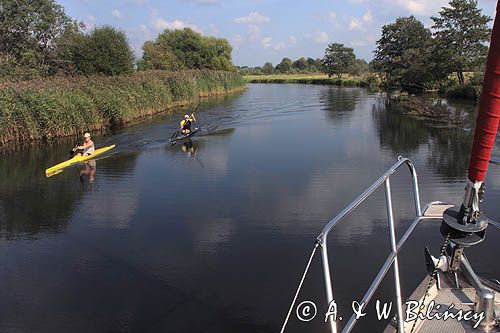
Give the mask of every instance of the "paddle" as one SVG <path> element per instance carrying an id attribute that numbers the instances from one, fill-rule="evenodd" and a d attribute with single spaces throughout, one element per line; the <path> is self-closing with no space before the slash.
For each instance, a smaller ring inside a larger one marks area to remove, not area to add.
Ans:
<path id="1" fill-rule="evenodd" d="M 73 156 L 75 153 L 77 149 L 80 144 L 78 143 L 77 142 L 76 146 L 69 151 L 69 155 Z"/>

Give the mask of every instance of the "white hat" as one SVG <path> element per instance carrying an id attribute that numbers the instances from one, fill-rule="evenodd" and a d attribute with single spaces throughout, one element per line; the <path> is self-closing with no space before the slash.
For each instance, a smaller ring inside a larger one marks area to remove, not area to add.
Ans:
<path id="1" fill-rule="evenodd" d="M 90 132 L 89 134 L 88 132 L 84 134 L 84 137 L 87 138 L 87 137 L 91 137 Z"/>
<path id="2" fill-rule="evenodd" d="M 185 118 L 189 118 L 189 115 L 186 114 L 184 117 Z"/>

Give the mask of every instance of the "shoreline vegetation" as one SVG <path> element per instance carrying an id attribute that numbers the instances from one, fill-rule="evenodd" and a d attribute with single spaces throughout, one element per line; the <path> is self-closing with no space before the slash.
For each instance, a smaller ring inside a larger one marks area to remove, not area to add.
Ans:
<path id="1" fill-rule="evenodd" d="M 356 76 L 344 74 L 340 77 L 330 77 L 326 74 L 317 73 L 319 74 L 283 74 L 261 75 L 246 75 L 242 78 L 249 83 L 278 83 L 293 84 L 291 83 L 300 84 L 319 84 L 352 87 L 363 87 L 374 86 L 376 83 L 376 78 L 373 76 Z"/>
<path id="2" fill-rule="evenodd" d="M 357 75 L 343 74 L 339 77 L 335 76 L 329 77 L 327 74 L 319 73 L 313 74 L 271 74 L 267 75 L 261 74 L 247 75 L 243 75 L 243 79 L 248 83 L 264 83 L 287 84 L 320 84 L 337 86 L 342 87 L 364 87 L 375 88 L 387 92 L 386 88 L 383 83 L 377 75 L 373 73 L 362 75 Z M 422 95 L 428 93 L 435 93 L 442 97 L 454 99 L 463 99 L 478 102 L 482 89 L 481 84 L 476 84 L 467 78 L 465 85 L 460 85 L 452 78 L 450 78 L 448 84 L 435 89 L 423 90 L 411 94 Z M 408 94 L 408 92 L 395 90 L 400 93 Z"/>
<path id="3" fill-rule="evenodd" d="M 234 72 L 203 70 L 173 71 L 141 71 L 130 75 L 102 76 L 53 77 L 28 81 L 8 82 L 0 82 L 0 144 L 0 148 L 9 144 L 18 144 L 82 134 L 83 132 L 108 130 L 122 127 L 135 120 L 156 114 L 170 111 L 174 108 L 194 103 L 200 98 L 231 93 L 245 89 L 245 82 L 241 76 Z"/>
<path id="4" fill-rule="evenodd" d="M 262 66 L 251 67 L 247 66 L 238 67 L 238 71 L 250 82 L 271 83 L 293 83 L 330 84 L 340 86 L 372 86 L 388 92 L 398 91 L 418 95 L 433 91 L 450 98 L 477 100 L 481 92 L 489 38 L 491 33 L 489 26 L 492 17 L 483 14 L 476 0 L 450 0 L 448 5 L 429 18 L 434 24 L 427 28 L 416 16 L 399 17 L 394 21 L 382 26 L 381 37 L 377 40 L 372 60 L 368 62 L 358 57 L 353 48 L 338 42 L 330 42 L 324 52 L 323 58 L 301 57 L 295 60 L 285 57 L 276 65 L 268 61 Z M 313 73 L 323 73 L 329 75 L 322 78 Z"/>
<path id="5" fill-rule="evenodd" d="M 67 15 L 63 6 L 52 0 L 4 0 L 0 8 L 0 49 L 0 148 L 7 146 L 17 147 L 37 141 L 46 142 L 56 138 L 80 135 L 84 132 L 113 130 L 162 112 L 197 102 L 199 98 L 225 94 L 244 89 L 245 83 L 232 62 L 232 47 L 228 40 L 202 34 L 186 27 L 182 29 L 163 29 L 154 39 L 146 40 L 142 47 L 142 56 L 136 57 L 125 32 L 110 25 L 88 27 Z"/>

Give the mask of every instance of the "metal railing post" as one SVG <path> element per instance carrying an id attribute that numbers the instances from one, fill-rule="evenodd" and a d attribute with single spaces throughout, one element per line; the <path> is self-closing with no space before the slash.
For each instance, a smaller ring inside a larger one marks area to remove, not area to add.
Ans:
<path id="1" fill-rule="evenodd" d="M 404 326 L 402 304 L 401 288 L 400 284 L 399 267 L 397 253 L 397 246 L 395 232 L 394 220 L 392 202 L 390 180 L 388 177 L 385 182 L 385 187 L 386 201 L 388 221 L 390 238 L 391 247 L 391 251 L 394 255 L 393 267 L 396 299 L 397 311 L 397 317 L 398 333 L 404 333 Z M 420 206 L 416 209 L 420 210 Z"/>
<path id="2" fill-rule="evenodd" d="M 329 311 L 330 305 L 334 299 L 333 296 L 332 286 L 330 272 L 329 262 L 327 248 L 327 234 L 323 234 L 320 238 L 321 254 L 323 268 L 325 288 L 326 292 L 327 300 L 327 306 Z M 333 333 L 337 333 L 336 321 L 334 320 L 333 316 L 329 316 L 328 320 L 331 332 Z"/>
<path id="3" fill-rule="evenodd" d="M 420 201 L 419 190 L 418 183 L 418 179 L 417 175 L 416 170 L 413 164 L 410 160 L 406 159 L 406 163 L 409 167 L 412 178 L 413 189 L 414 195 L 414 202 L 415 206 L 416 214 L 418 217 L 422 216 Z"/>

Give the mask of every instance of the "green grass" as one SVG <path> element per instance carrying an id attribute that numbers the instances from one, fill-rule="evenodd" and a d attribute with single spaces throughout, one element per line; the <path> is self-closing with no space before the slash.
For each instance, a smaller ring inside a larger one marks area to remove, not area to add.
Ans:
<path id="1" fill-rule="evenodd" d="M 107 129 L 122 126 L 131 121 L 157 113 L 166 111 L 174 107 L 193 103 L 201 97 L 224 94 L 245 88 L 245 81 L 238 74 L 230 72 L 201 70 L 173 72 L 159 71 L 139 72 L 132 75 L 105 77 L 101 76 L 81 77 L 62 77 L 49 79 L 17 82 L 0 82 L 0 146 L 9 143 L 21 143 L 80 134 L 86 131 Z"/>

